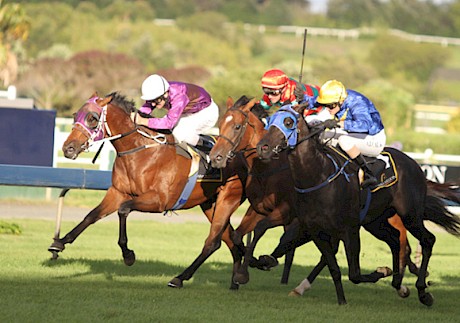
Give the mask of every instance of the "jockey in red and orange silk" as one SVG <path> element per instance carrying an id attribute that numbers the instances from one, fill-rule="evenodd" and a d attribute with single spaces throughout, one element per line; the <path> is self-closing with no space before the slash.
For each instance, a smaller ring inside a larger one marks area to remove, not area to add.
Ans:
<path id="1" fill-rule="evenodd" d="M 270 115 L 277 111 L 282 106 L 291 103 L 297 103 L 304 98 L 304 94 L 310 97 L 318 96 L 319 92 L 319 87 L 315 85 L 302 84 L 293 79 L 288 77 L 282 70 L 276 69 L 271 69 L 264 74 L 261 80 L 262 89 L 264 93 L 260 103 L 268 113 Z"/>

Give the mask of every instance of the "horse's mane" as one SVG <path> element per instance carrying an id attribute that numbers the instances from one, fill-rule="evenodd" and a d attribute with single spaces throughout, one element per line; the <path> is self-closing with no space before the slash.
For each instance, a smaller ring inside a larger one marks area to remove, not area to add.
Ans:
<path id="1" fill-rule="evenodd" d="M 136 111 L 135 104 L 133 100 L 130 100 L 126 98 L 127 97 L 117 92 L 113 92 L 109 94 L 105 97 L 112 97 L 110 103 L 119 107 L 123 110 L 128 114 L 132 112 Z"/>
<path id="2" fill-rule="evenodd" d="M 251 112 L 255 114 L 259 119 L 260 121 L 263 117 L 264 118 L 268 117 L 268 113 L 262 106 L 258 101 L 251 109 Z M 234 104 L 233 108 L 238 108 L 245 105 L 249 103 L 252 98 L 249 98 L 244 95 L 243 94 Z"/>
<path id="3" fill-rule="evenodd" d="M 125 111 L 129 116 L 131 112 L 134 112 L 138 109 L 136 109 L 134 101 L 132 100 L 127 99 L 126 96 L 119 94 L 121 93 L 115 92 L 113 92 L 109 94 L 105 97 L 112 97 L 110 104 L 116 105 L 124 111 Z M 154 129 L 156 132 L 164 134 L 171 134 L 172 132 L 171 130 L 167 129 Z M 139 115 L 140 115 L 147 118 L 151 118 L 151 116 L 147 114 L 138 111 Z"/>

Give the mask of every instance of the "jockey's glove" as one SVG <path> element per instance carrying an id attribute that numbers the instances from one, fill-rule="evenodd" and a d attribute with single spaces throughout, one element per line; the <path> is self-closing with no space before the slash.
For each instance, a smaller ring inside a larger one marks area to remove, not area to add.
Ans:
<path id="1" fill-rule="evenodd" d="M 294 93 L 297 102 L 300 103 L 303 101 L 304 101 L 304 92 L 302 84 L 299 82 L 296 83 L 296 89 L 295 87 Z"/>
<path id="2" fill-rule="evenodd" d="M 323 123 L 324 128 L 331 129 L 338 127 L 338 125 L 339 121 L 335 119 L 327 119 L 329 120 L 325 120 Z"/>

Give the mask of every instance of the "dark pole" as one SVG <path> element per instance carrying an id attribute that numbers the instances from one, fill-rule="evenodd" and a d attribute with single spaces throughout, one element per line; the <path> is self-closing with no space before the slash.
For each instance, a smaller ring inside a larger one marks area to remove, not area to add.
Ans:
<path id="1" fill-rule="evenodd" d="M 303 68 L 304 60 L 306 45 L 307 29 L 305 29 L 304 32 L 303 44 L 302 53 L 301 67 L 300 72 L 299 79 L 299 83 L 302 83 Z"/>

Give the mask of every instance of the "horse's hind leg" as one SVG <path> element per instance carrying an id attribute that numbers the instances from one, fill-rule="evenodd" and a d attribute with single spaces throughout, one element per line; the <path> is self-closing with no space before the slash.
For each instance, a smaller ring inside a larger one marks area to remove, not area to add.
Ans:
<path id="1" fill-rule="evenodd" d="M 434 301 L 431 293 L 426 292 L 427 285 L 426 282 L 427 270 L 428 264 L 432 254 L 432 249 L 436 240 L 435 236 L 424 227 L 422 220 L 417 220 L 413 222 L 404 218 L 404 223 L 406 227 L 416 239 L 418 239 L 421 245 L 422 249 L 422 261 L 419 270 L 418 278 L 416 282 L 416 287 L 418 291 L 419 300 L 423 304 L 428 306 L 432 306 Z"/>
<path id="2" fill-rule="evenodd" d="M 387 221 L 385 216 L 384 216 L 364 226 L 370 233 L 380 240 L 384 241 L 390 248 L 392 254 L 393 276 L 392 285 L 397 291 L 399 296 L 404 298 L 409 296 L 410 292 L 407 286 L 401 286 L 407 261 L 407 239 L 406 230 L 399 216 L 395 216 Z"/>
<path id="3" fill-rule="evenodd" d="M 131 208 L 127 206 L 133 202 L 129 201 L 122 204 L 118 210 L 119 222 L 119 237 L 118 244 L 121 248 L 124 261 L 127 266 L 133 265 L 135 261 L 135 255 L 134 251 L 130 250 L 127 245 L 128 242 L 126 225 L 128 216 L 131 211 Z"/>

